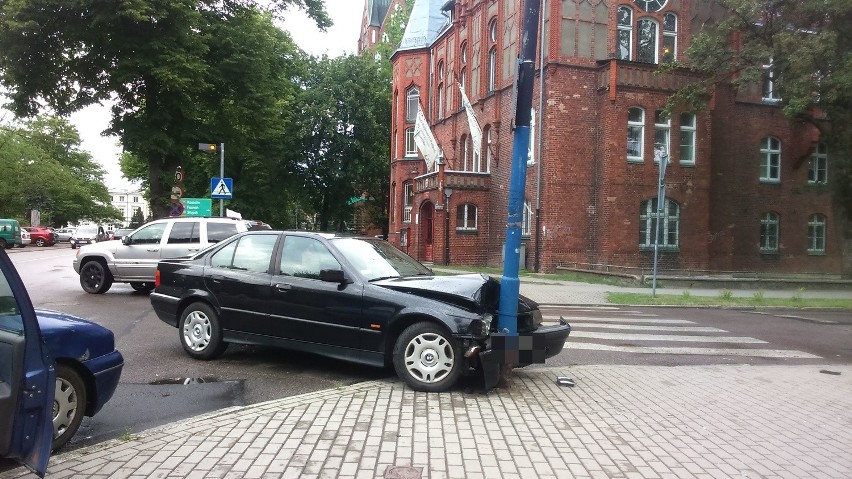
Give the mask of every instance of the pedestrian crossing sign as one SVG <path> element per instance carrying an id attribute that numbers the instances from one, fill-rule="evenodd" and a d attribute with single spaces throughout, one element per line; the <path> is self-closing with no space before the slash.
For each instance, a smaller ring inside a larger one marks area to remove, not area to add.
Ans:
<path id="1" fill-rule="evenodd" d="M 213 177 L 211 180 L 211 199 L 232 199 L 233 195 L 233 182 L 232 178 L 225 178 Z"/>

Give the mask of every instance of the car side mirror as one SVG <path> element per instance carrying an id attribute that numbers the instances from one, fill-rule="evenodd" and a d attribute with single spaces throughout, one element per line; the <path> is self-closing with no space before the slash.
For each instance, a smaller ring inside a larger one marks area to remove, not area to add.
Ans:
<path id="1" fill-rule="evenodd" d="M 341 270 L 336 270 L 324 269 L 320 271 L 320 280 L 325 282 L 329 282 L 343 284 L 348 282 L 343 271 Z"/>
<path id="2" fill-rule="evenodd" d="M 128 245 L 128 246 L 132 244 L 132 238 L 129 236 L 123 236 L 121 239 L 123 245 Z"/>

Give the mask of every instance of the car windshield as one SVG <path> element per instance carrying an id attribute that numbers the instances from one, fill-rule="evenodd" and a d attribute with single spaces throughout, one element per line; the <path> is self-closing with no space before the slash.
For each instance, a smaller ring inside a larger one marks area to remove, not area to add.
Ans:
<path id="1" fill-rule="evenodd" d="M 78 227 L 75 233 L 78 235 L 96 235 L 98 231 L 98 227 Z"/>
<path id="2" fill-rule="evenodd" d="M 432 271 L 386 241 L 357 238 L 338 238 L 333 240 L 334 245 L 355 268 L 369 281 L 385 278 L 424 275 L 432 275 Z"/>

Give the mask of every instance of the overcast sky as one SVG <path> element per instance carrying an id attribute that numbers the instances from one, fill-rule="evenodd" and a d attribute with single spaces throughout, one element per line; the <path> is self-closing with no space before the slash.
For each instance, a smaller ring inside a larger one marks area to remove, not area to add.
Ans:
<path id="1" fill-rule="evenodd" d="M 302 11 L 287 13 L 283 28 L 289 31 L 296 43 L 305 51 L 316 56 L 326 54 L 332 57 L 355 53 L 358 39 L 365 0 L 325 0 L 326 9 L 335 24 L 325 32 L 321 32 L 317 29 L 314 21 L 309 19 Z M 93 106 L 80 111 L 71 116 L 71 120 L 80 133 L 82 141 L 82 148 L 92 153 L 95 159 L 105 167 L 107 174 L 105 179 L 110 188 L 132 188 L 128 181 L 122 178 L 118 164 L 118 157 L 121 151 L 116 137 L 103 137 L 99 134 L 108 127 L 110 115 L 108 108 L 103 106 Z M 227 175 L 227 144 L 225 162 Z"/>

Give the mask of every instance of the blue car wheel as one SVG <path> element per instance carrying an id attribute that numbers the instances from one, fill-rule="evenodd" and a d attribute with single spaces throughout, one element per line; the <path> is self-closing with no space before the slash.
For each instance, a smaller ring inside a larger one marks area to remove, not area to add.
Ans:
<path id="1" fill-rule="evenodd" d="M 87 393 L 84 381 L 74 369 L 66 365 L 58 364 L 56 368 L 56 384 L 53 405 L 53 435 L 52 450 L 57 450 L 64 446 L 76 432 L 79 427 L 86 410 Z"/>

